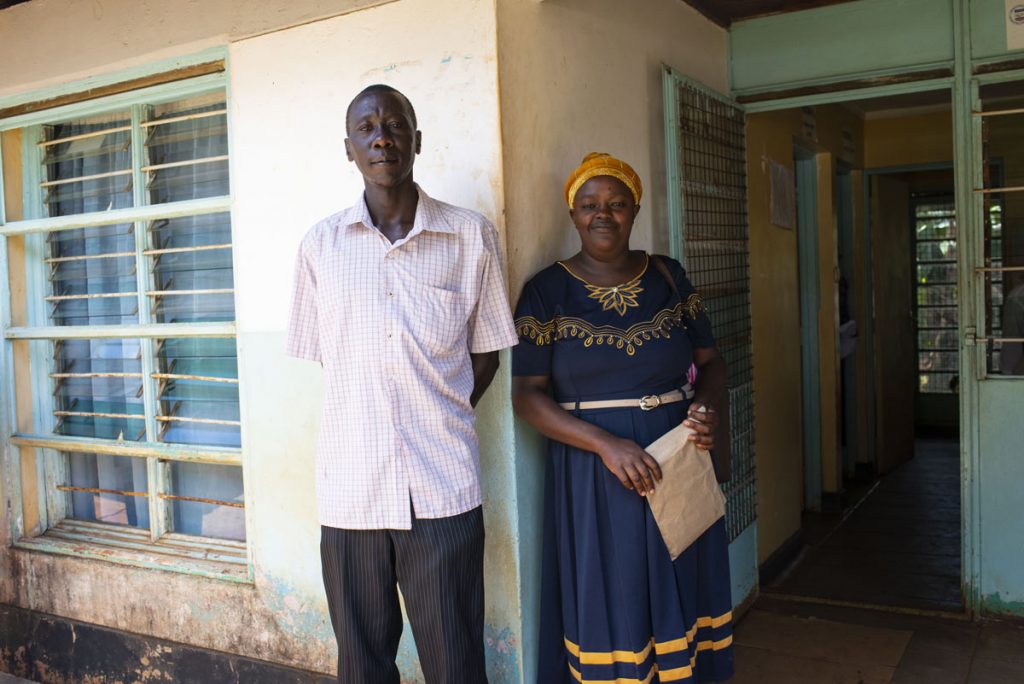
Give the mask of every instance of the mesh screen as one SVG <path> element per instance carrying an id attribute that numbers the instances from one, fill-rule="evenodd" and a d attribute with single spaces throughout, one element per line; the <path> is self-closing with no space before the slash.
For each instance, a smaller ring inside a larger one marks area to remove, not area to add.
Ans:
<path id="1" fill-rule="evenodd" d="M 748 257 L 749 252 L 746 191 L 745 117 L 738 107 L 686 83 L 681 83 L 677 90 L 679 124 L 678 149 L 680 189 L 683 210 L 681 254 L 690 280 L 703 296 L 714 327 L 719 349 L 728 364 L 731 410 L 732 480 L 724 486 L 727 497 L 727 523 L 730 539 L 734 539 L 756 519 L 756 486 L 754 456 L 754 415 Z"/>

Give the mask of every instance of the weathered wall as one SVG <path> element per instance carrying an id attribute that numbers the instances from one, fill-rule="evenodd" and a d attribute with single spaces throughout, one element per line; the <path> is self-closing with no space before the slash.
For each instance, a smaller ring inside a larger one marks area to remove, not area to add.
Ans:
<path id="1" fill-rule="evenodd" d="M 800 528 L 800 515 L 803 508 L 802 387 L 800 296 L 797 232 L 770 224 L 770 159 L 794 171 L 793 148 L 795 142 L 816 153 L 818 168 L 818 216 L 820 298 L 819 327 L 823 465 L 822 482 L 824 492 L 837 492 L 841 476 L 838 440 L 837 292 L 835 279 L 837 226 L 832 189 L 836 161 L 844 161 L 853 168 L 861 168 L 863 144 L 861 122 L 857 115 L 839 106 L 815 107 L 816 137 L 806 137 L 801 110 L 786 110 L 748 116 L 747 143 L 755 400 L 758 422 L 756 461 L 758 476 L 758 562 L 763 562 Z M 843 129 L 852 133 L 853 152 L 844 152 Z M 862 258 L 855 249 L 855 260 Z"/>
<path id="2" fill-rule="evenodd" d="M 0 64 L 4 65 L 0 83 L 0 97 L 39 88 L 97 76 L 113 69 L 124 69 L 225 44 L 229 41 L 344 13 L 393 0 L 275 0 L 256 2 L 249 0 L 216 0 L 201 2 L 185 0 L 95 0 L 88 2 L 73 0 L 35 0 L 0 11 Z"/>
<path id="3" fill-rule="evenodd" d="M 254 584 L 242 585 L 66 557 L 8 550 L 0 602 L 138 633 L 326 672 L 333 670 L 335 649 L 320 578 L 313 466 L 322 384 L 318 366 L 284 357 L 283 341 L 294 254 L 302 235 L 315 220 L 355 202 L 362 185 L 358 174 L 343 154 L 344 110 L 352 96 L 370 82 L 389 82 L 407 93 L 414 103 L 425 138 L 415 177 L 433 196 L 482 211 L 502 227 L 501 167 L 494 3 L 490 0 L 402 0 L 347 14 L 339 13 L 362 2 L 313 2 L 262 4 L 223 1 L 203 4 L 204 19 L 197 22 L 195 4 L 134 2 L 80 3 L 40 0 L 0 13 L 1 95 L 34 90 L 86 73 L 112 73 L 225 42 L 242 35 L 260 34 L 228 46 L 236 300 L 248 533 L 255 570 Z M 508 407 L 508 359 L 478 411 L 485 491 L 488 658 L 491 682 L 519 681 L 519 627 L 514 464 L 510 454 L 511 413 Z M 421 680 L 409 632 L 399 655 L 404 677 Z M 325 14 L 340 15 L 280 31 L 268 31 Z M 42 13 L 50 21 L 47 33 L 35 31 Z"/>
<path id="4" fill-rule="evenodd" d="M 562 195 L 564 179 L 588 151 L 605 151 L 625 158 L 642 177 L 645 193 L 631 244 L 635 247 L 667 252 L 667 210 L 663 131 L 662 62 L 721 92 L 726 92 L 726 33 L 677 0 L 646 0 L 642 13 L 631 3 L 607 0 L 497 0 L 506 222 L 513 298 L 517 297 L 523 282 L 540 268 L 579 249 Z M 525 425 L 518 422 L 515 435 L 520 521 L 524 634 L 534 639 L 539 598 L 539 563 L 543 441 Z M 524 650 L 525 678 L 531 682 L 534 653 Z"/>

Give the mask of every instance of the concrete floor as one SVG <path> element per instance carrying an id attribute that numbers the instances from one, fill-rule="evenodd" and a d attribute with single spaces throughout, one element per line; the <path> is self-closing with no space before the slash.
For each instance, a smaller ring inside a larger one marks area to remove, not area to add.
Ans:
<path id="1" fill-rule="evenodd" d="M 763 597 L 740 621 L 734 637 L 737 675 L 729 684 L 1019 684 L 1024 683 L 1024 626 L 992 622 L 974 623 L 965 620 L 894 613 Z"/>
<path id="2" fill-rule="evenodd" d="M 959 455 L 956 441 L 917 440 L 914 457 L 881 479 L 877 486 L 846 516 L 819 514 L 805 514 L 803 534 L 805 551 L 798 563 L 769 587 L 770 592 L 874 605 L 961 612 L 964 608 L 961 595 L 960 502 Z"/>

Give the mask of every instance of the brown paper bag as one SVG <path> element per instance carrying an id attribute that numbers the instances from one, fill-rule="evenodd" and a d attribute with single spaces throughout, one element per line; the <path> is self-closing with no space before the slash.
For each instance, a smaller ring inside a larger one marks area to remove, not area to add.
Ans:
<path id="1" fill-rule="evenodd" d="M 687 439 L 693 430 L 681 424 L 661 437 L 645 449 L 659 464 L 662 470 L 662 481 L 656 485 L 655 491 L 646 497 L 673 561 L 725 513 L 725 499 L 716 479 L 712 460 L 709 453 Z"/>

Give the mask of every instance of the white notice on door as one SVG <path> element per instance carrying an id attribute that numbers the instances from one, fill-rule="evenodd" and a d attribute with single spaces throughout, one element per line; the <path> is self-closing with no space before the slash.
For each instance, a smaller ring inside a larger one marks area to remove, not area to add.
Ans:
<path id="1" fill-rule="evenodd" d="M 1005 19 L 1007 34 L 1007 50 L 1013 50 L 1024 49 L 1024 0 L 1005 0 Z"/>

